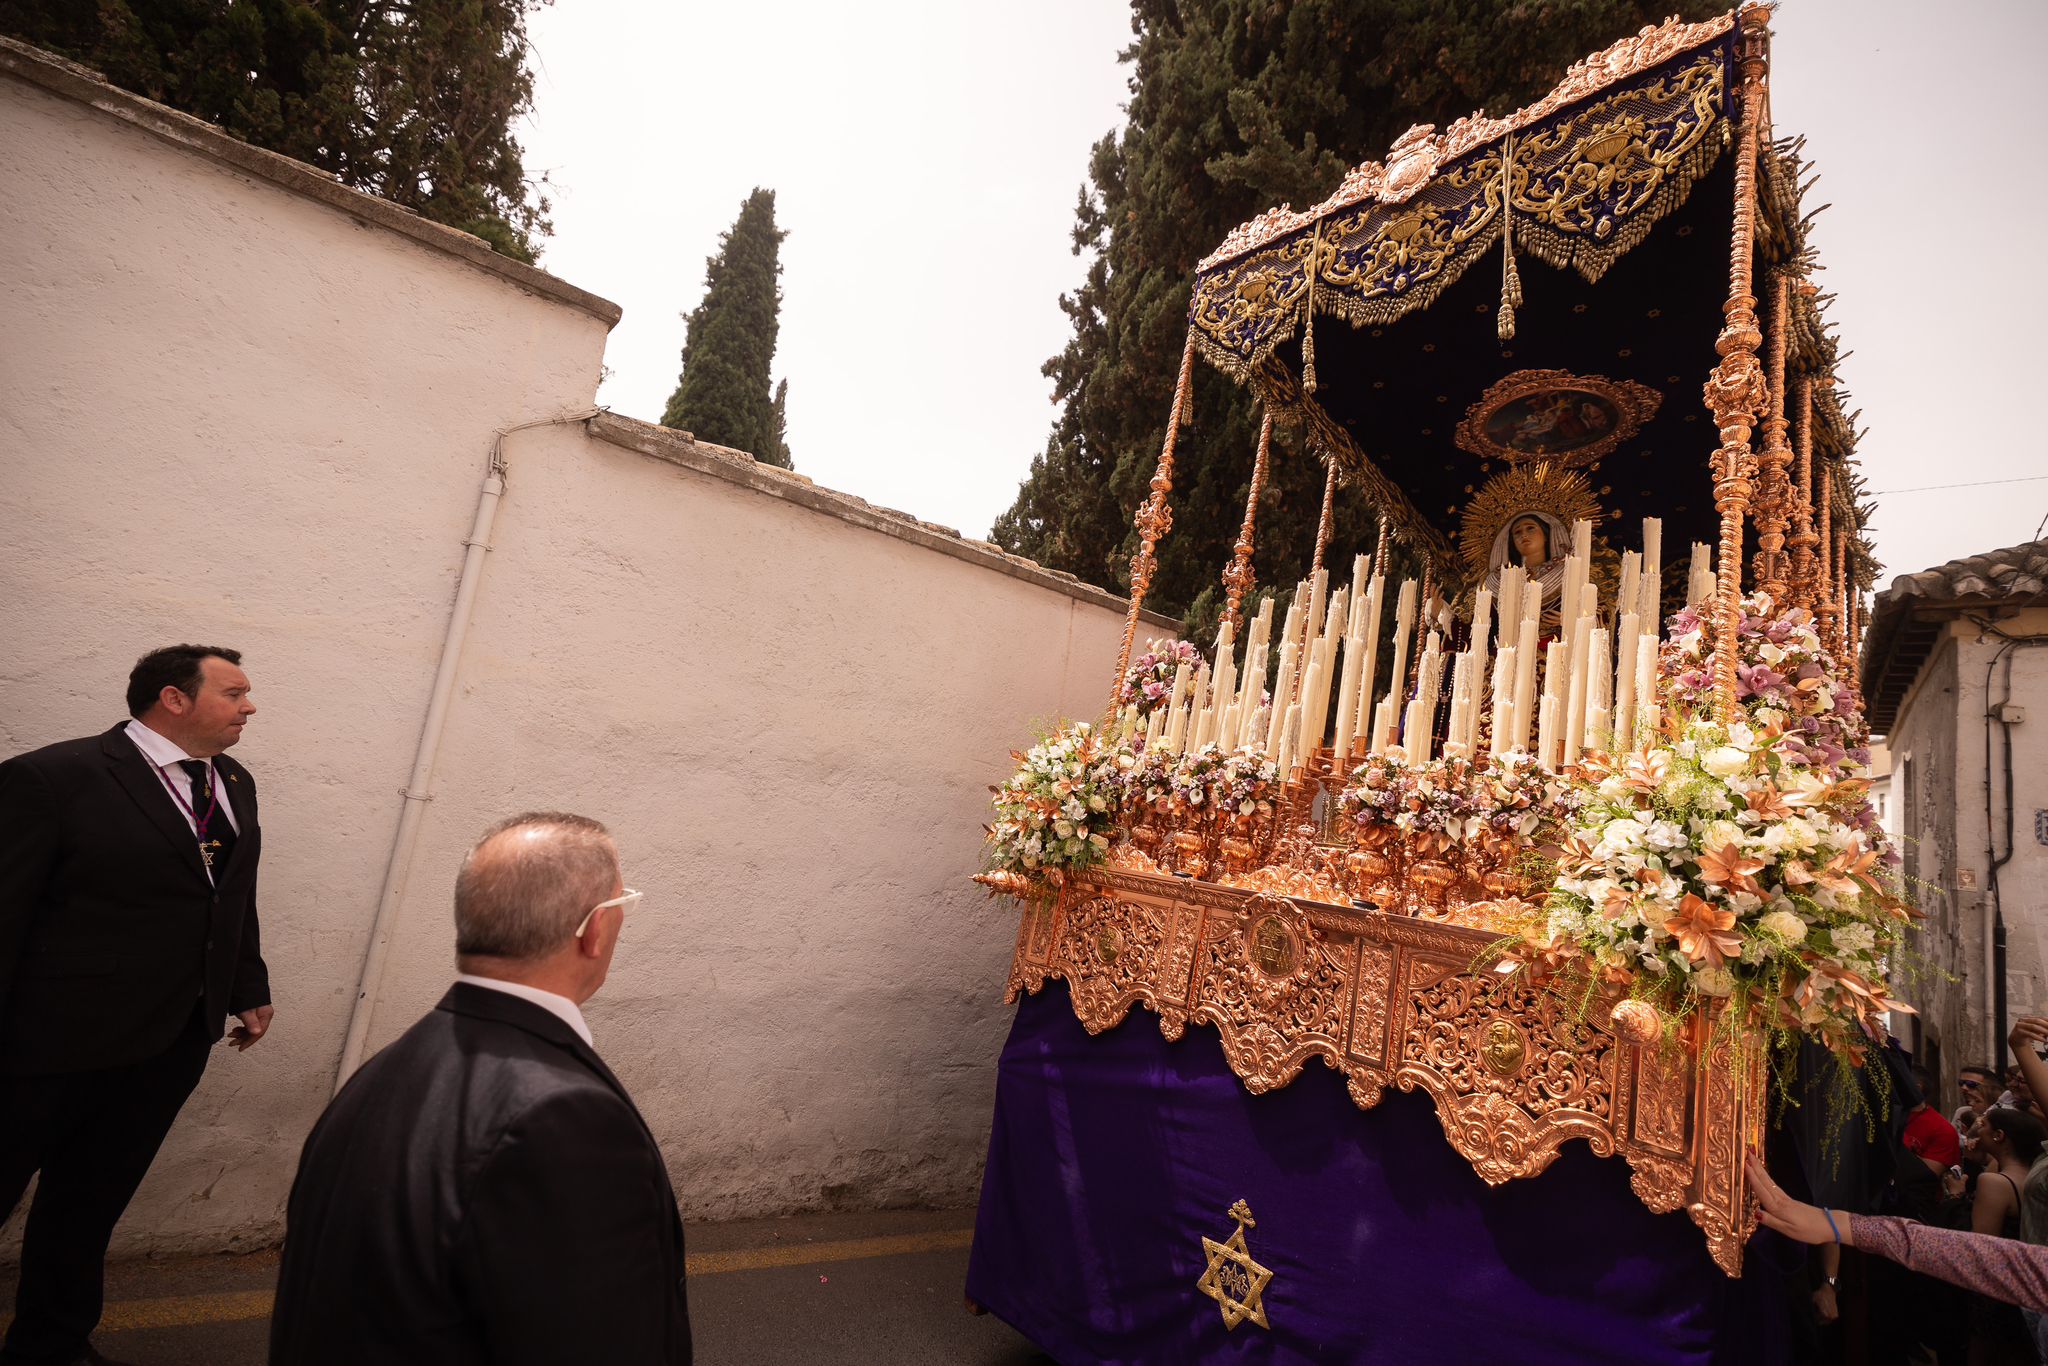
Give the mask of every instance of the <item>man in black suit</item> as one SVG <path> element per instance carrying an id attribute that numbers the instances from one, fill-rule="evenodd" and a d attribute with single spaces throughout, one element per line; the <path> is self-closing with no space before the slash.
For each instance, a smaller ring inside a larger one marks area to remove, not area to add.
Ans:
<path id="1" fill-rule="evenodd" d="M 228 1014 L 239 1017 L 231 1041 L 244 1050 L 263 1036 L 273 1018 L 267 971 L 260 952 L 255 895 L 261 840 L 254 780 L 226 754 L 255 710 L 237 651 L 182 644 L 145 655 L 130 674 L 126 704 L 133 719 L 101 735 L 52 745 L 0 763 L 0 1210 L 11 1214 L 33 1174 L 41 1174 L 26 1226 L 16 1307 L 0 1363 L 98 1361 L 88 1341 L 102 1309 L 104 1259 L 111 1233 L 203 1070 Z"/>
<path id="2" fill-rule="evenodd" d="M 305 1145 L 291 1197 L 270 1341 L 273 1366 L 442 1366 L 603 1363 L 607 1366 L 667 1366 L 691 1361 L 681 1223 L 660 1150 L 624 1089 L 595 1052 L 579 1007 L 604 983 L 626 914 L 640 895 L 623 888 L 615 845 L 598 822 L 562 813 L 531 813 L 498 824 L 469 852 L 455 885 L 458 977 L 436 1008 L 363 1066 L 329 1105 Z"/>

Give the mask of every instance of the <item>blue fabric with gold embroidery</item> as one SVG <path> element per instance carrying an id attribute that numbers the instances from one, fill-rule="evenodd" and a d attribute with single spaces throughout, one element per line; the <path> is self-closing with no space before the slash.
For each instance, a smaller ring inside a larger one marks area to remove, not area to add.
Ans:
<path id="1" fill-rule="evenodd" d="M 1213 363 L 1243 380 L 1282 342 L 1295 335 L 1310 305 L 1312 263 L 1314 312 L 1342 317 L 1358 325 L 1386 323 L 1427 305 L 1501 240 L 1503 195 L 1510 205 L 1515 250 L 1595 280 L 1679 203 L 1729 144 L 1728 96 L 1733 80 L 1735 39 L 1731 33 L 1601 91 L 1503 139 L 1477 148 L 1442 166 L 1412 197 L 1389 204 L 1372 197 L 1335 210 L 1306 228 L 1211 266 L 1196 278 L 1189 316 L 1203 351 Z"/>

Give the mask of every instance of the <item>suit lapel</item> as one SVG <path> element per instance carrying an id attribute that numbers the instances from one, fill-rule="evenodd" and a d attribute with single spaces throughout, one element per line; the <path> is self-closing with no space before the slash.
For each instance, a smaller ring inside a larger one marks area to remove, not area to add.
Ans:
<path id="1" fill-rule="evenodd" d="M 230 807 L 235 823 L 236 840 L 227 860 L 216 872 L 223 885 L 229 875 L 240 868 L 245 859 L 246 852 L 255 846 L 258 825 L 253 784 L 241 764 L 223 755 L 214 758 L 214 768 L 219 780 L 220 800 Z"/>
<path id="2" fill-rule="evenodd" d="M 117 726 L 102 737 L 102 746 L 115 779 L 135 801 L 145 815 L 171 843 L 194 875 L 205 882 L 208 878 L 195 835 L 172 795 L 137 747 L 124 733 L 125 726 Z"/>

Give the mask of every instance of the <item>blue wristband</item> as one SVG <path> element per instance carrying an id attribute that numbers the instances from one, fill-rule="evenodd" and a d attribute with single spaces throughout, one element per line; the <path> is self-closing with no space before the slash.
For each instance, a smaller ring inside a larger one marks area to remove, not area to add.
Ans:
<path id="1" fill-rule="evenodd" d="M 1839 1230 L 1834 1220 L 1830 1209 L 1823 1207 L 1822 1211 L 1828 1222 L 1835 1245 L 1841 1243 Z"/>

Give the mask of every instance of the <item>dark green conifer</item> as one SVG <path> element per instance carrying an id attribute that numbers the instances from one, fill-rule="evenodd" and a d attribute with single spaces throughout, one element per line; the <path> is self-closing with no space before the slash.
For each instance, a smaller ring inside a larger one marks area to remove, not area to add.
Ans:
<path id="1" fill-rule="evenodd" d="M 771 370 L 779 324 L 779 244 L 787 233 L 774 225 L 774 191 L 756 188 L 746 200 L 733 227 L 721 236 L 718 253 L 707 260 L 705 293 L 688 317 L 680 378 L 661 418 L 664 425 L 692 432 L 698 439 L 748 452 L 761 461 L 792 469 L 784 428 L 785 384 L 771 394 Z"/>
<path id="2" fill-rule="evenodd" d="M 500 252 L 531 262 L 549 229 L 547 201 L 527 176 L 511 125 L 531 107 L 532 79 L 525 63 L 527 16 L 545 0 L 100 0 L 0 0 L 0 31 L 96 68 L 117 85 L 221 126 L 229 134 L 332 172 L 342 183 L 379 195 L 431 219 L 481 236 Z"/>

